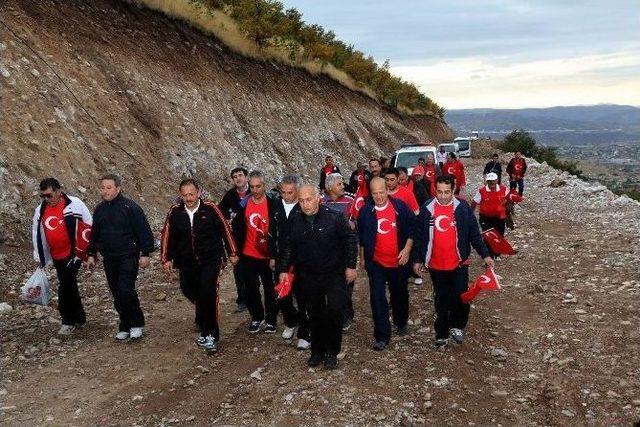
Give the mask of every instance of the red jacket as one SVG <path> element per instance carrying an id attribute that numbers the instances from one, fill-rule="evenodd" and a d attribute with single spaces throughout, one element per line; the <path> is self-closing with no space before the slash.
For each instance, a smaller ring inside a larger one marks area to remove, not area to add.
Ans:
<path id="1" fill-rule="evenodd" d="M 487 185 L 479 189 L 473 199 L 474 202 L 479 205 L 479 211 L 480 215 L 493 218 L 506 219 L 507 215 L 507 211 L 506 207 L 509 191 L 506 186 L 500 184 L 497 189 L 492 189 Z"/>

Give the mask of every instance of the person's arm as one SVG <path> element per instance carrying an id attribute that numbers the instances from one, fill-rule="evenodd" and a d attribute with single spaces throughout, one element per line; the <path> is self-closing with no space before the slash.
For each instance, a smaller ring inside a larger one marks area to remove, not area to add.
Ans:
<path id="1" fill-rule="evenodd" d="M 477 221 L 471 209 L 467 209 L 466 215 L 469 229 L 468 230 L 469 240 L 472 246 L 481 258 L 485 259 L 485 263 L 488 256 L 490 259 L 490 253 L 487 247 L 482 238 Z"/>
<path id="2" fill-rule="evenodd" d="M 489 173 L 492 169 L 493 168 L 491 164 L 493 162 L 488 162 L 485 166 L 483 173 L 485 175 Z"/>
<path id="3" fill-rule="evenodd" d="M 319 187 L 321 192 L 324 192 L 325 190 L 325 185 L 326 175 L 324 171 L 324 168 L 321 168 L 320 173 Z"/>
<path id="4" fill-rule="evenodd" d="M 218 226 L 221 231 L 223 241 L 223 245 L 226 251 L 226 254 L 233 265 L 235 265 L 238 261 L 238 249 L 231 228 L 222 211 L 213 203 L 210 204 L 211 208 L 213 209 L 214 213 Z"/>
<path id="5" fill-rule="evenodd" d="M 93 258 L 96 256 L 98 249 L 98 243 L 100 238 L 101 228 L 99 219 L 99 213 L 100 205 L 98 205 L 94 211 L 93 216 L 93 220 L 92 227 L 90 235 L 90 242 L 87 249 L 87 256 Z"/>
<path id="6" fill-rule="evenodd" d="M 508 164 L 506 168 L 506 170 L 507 174 L 511 176 L 513 172 L 513 159 L 511 159 Z"/>
<path id="7" fill-rule="evenodd" d="M 479 189 L 474 196 L 470 204 L 470 207 L 473 212 L 478 204 L 479 205 L 481 202 L 481 197 Z"/>
<path id="8" fill-rule="evenodd" d="M 426 207 L 427 206 L 423 206 L 420 211 L 419 215 L 415 219 L 414 226 L 413 241 L 411 255 L 411 261 L 414 263 L 420 263 L 425 261 L 421 259 L 422 255 L 423 246 L 426 240 L 426 230 L 428 226 L 428 211 Z"/>
<path id="9" fill-rule="evenodd" d="M 145 214 L 141 207 L 137 204 L 133 204 L 131 213 L 132 219 L 132 227 L 140 248 L 141 257 L 149 257 L 150 253 L 154 251 L 154 239 L 153 234 Z"/>
<path id="10" fill-rule="evenodd" d="M 231 218 L 230 212 L 231 208 L 231 197 L 230 197 L 232 194 L 229 190 L 223 197 L 219 203 L 218 206 L 219 209 L 222 213 L 225 219 L 228 220 Z"/>
<path id="11" fill-rule="evenodd" d="M 161 233 L 161 237 L 160 256 L 161 264 L 166 274 L 169 275 L 174 272 L 173 266 L 174 252 L 173 248 L 174 244 L 174 240 L 172 239 L 171 226 L 171 215 L 173 211 L 172 207 L 167 214 L 164 223 Z"/>
<path id="12" fill-rule="evenodd" d="M 33 253 L 33 257 L 34 261 L 39 263 L 42 268 L 42 262 L 40 259 L 38 248 L 38 231 L 41 205 L 39 204 L 35 209 L 34 214 L 32 220 L 32 233 Z"/>

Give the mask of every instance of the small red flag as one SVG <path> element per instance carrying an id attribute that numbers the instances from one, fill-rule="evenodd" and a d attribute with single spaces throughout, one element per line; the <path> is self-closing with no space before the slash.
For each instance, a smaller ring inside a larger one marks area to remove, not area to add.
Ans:
<path id="1" fill-rule="evenodd" d="M 360 209 L 364 206 L 365 202 L 365 198 L 369 193 L 367 186 L 366 181 L 364 181 L 359 183 L 357 191 L 355 196 L 355 200 L 352 206 L 350 213 L 351 218 L 357 219 L 359 214 Z"/>
<path id="2" fill-rule="evenodd" d="M 501 234 L 499 231 L 494 228 L 491 228 L 482 232 L 482 236 L 484 241 L 489 247 L 494 254 L 501 255 L 513 255 L 517 253 L 517 252 Z"/>
<path id="3" fill-rule="evenodd" d="M 76 229 L 75 244 L 74 252 L 77 257 L 85 262 L 87 258 L 87 250 L 90 242 L 91 234 L 91 225 L 88 224 L 82 221 L 78 220 Z"/>
<path id="4" fill-rule="evenodd" d="M 480 275 L 469 289 L 461 295 L 461 299 L 464 304 L 468 304 L 477 297 L 481 290 L 497 290 L 501 289 L 499 282 L 499 278 L 491 267 L 486 267 L 485 272 L 481 275 Z"/>
<path id="5" fill-rule="evenodd" d="M 291 267 L 287 273 L 285 280 L 278 283 L 275 287 L 276 294 L 278 300 L 282 299 L 288 296 L 291 292 L 293 283 L 295 276 L 293 272 L 293 267 Z"/>
<path id="6" fill-rule="evenodd" d="M 508 195 L 507 198 L 511 203 L 520 203 L 523 199 L 523 197 L 514 189 L 515 190 L 511 190 Z"/>

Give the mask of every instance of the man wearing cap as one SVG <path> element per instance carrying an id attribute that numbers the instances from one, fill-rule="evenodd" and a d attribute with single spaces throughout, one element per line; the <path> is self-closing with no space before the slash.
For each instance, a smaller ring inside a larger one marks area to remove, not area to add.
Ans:
<path id="1" fill-rule="evenodd" d="M 471 208 L 475 210 L 475 206 L 479 206 L 479 223 L 483 231 L 494 228 L 504 235 L 507 216 L 507 206 L 509 190 L 506 186 L 498 183 L 498 177 L 496 173 L 491 172 L 486 175 L 485 179 L 486 183 L 483 187 L 479 188 L 470 204 Z"/>

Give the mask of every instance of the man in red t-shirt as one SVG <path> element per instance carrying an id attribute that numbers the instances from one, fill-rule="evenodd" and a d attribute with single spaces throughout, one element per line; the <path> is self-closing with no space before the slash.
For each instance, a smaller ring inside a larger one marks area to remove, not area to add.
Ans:
<path id="1" fill-rule="evenodd" d="M 372 314 L 374 322 L 374 350 L 383 350 L 389 343 L 391 336 L 391 325 L 389 319 L 389 305 L 386 294 L 387 285 L 391 294 L 392 316 L 398 335 L 406 335 L 407 329 L 409 299 L 407 282 L 410 271 L 409 258 L 413 241 L 412 236 L 415 223 L 415 216 L 402 201 L 388 197 L 385 181 L 381 178 L 373 178 L 370 185 L 372 197 L 361 210 L 358 219 L 358 228 L 361 266 L 366 269 L 369 278 Z"/>
<path id="2" fill-rule="evenodd" d="M 463 163 L 458 159 L 455 153 L 452 152 L 448 153 L 447 161 L 442 168 L 442 173 L 450 175 L 455 178 L 455 195 L 459 195 L 460 193 L 466 185 L 466 177 Z"/>
<path id="3" fill-rule="evenodd" d="M 412 212 L 417 215 L 420 209 L 416 199 L 412 191 L 406 187 L 399 186 L 399 170 L 396 168 L 390 168 L 385 170 L 384 175 L 388 195 L 404 202 Z"/>
<path id="4" fill-rule="evenodd" d="M 240 253 L 240 273 L 244 279 L 246 300 L 251 319 L 248 329 L 249 333 L 255 334 L 263 329 L 268 333 L 275 333 L 278 310 L 277 306 L 273 273 L 275 266 L 275 250 L 271 230 L 274 223 L 272 215 L 275 211 L 275 200 L 267 195 L 265 184 L 262 173 L 258 171 L 252 171 L 249 175 L 249 189 L 251 194 L 242 199 L 240 210 L 232 222 L 234 237 Z M 264 307 L 260 293 L 260 283 L 264 291 Z"/>
<path id="5" fill-rule="evenodd" d="M 54 178 L 46 178 L 40 182 L 40 195 L 42 202 L 36 208 L 34 213 L 32 231 L 34 254 L 34 259 L 41 268 L 53 262 L 58 278 L 58 310 L 60 314 L 62 326 L 58 332 L 61 335 L 71 335 L 78 326 L 84 325 L 86 318 L 78 288 L 77 276 L 91 232 L 92 216 L 85 204 L 78 198 L 67 195 L 61 191 L 60 183 Z"/>
<path id="6" fill-rule="evenodd" d="M 514 158 L 511 159 L 507 166 L 506 171 L 509 175 L 510 185 L 510 190 L 514 190 L 517 187 L 519 195 L 522 196 L 524 188 L 524 183 L 523 179 L 527 169 L 527 165 L 525 160 L 522 156 L 522 153 L 518 151 L 514 153 Z"/>
<path id="7" fill-rule="evenodd" d="M 440 347 L 447 345 L 449 336 L 457 343 L 463 343 L 463 330 L 468 322 L 470 305 L 461 303 L 460 295 L 468 289 L 468 266 L 472 246 L 488 266 L 493 267 L 494 263 L 482 238 L 473 211 L 466 202 L 454 197 L 455 181 L 451 175 L 444 175 L 436 179 L 436 197 L 423 206 L 417 219 L 412 254 L 414 265 L 414 271 L 417 275 L 426 267 L 430 274 L 434 291 L 434 303 L 436 315 L 434 326 L 436 337 L 435 346 Z"/>
<path id="8" fill-rule="evenodd" d="M 477 191 L 471 203 L 471 208 L 475 210 L 475 206 L 479 206 L 479 220 L 480 226 L 483 231 L 487 230 L 491 228 L 495 228 L 504 236 L 506 225 L 509 189 L 504 185 L 498 183 L 498 175 L 492 172 L 487 174 L 485 178 L 486 184 Z"/>

